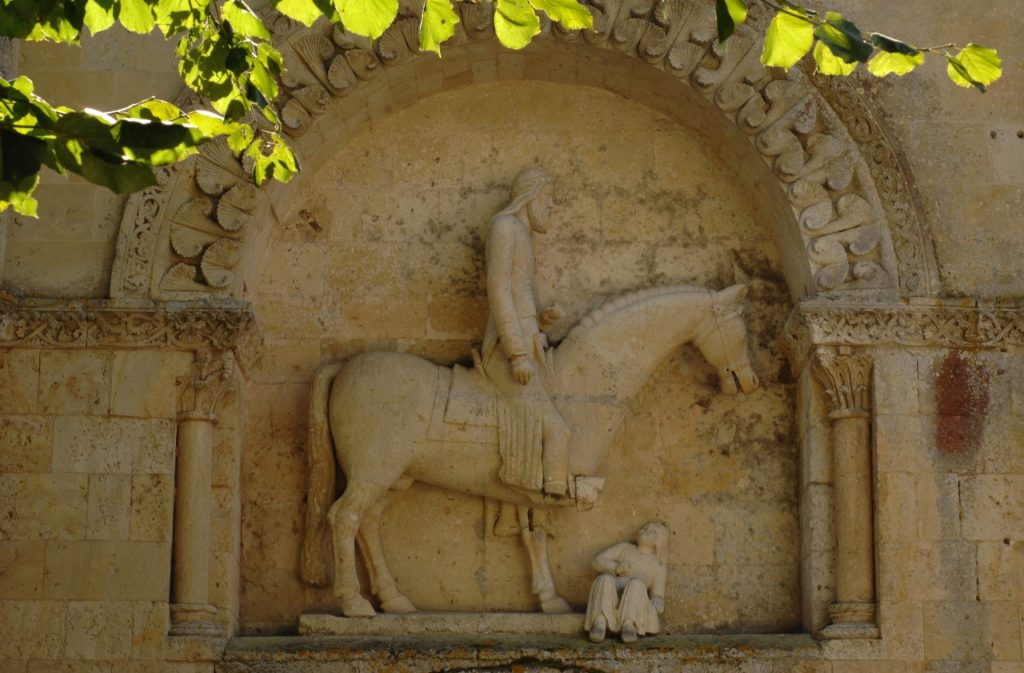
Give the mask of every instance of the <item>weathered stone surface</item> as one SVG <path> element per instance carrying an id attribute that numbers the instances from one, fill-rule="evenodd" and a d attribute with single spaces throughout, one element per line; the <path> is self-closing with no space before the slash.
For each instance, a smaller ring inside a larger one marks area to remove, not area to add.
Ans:
<path id="1" fill-rule="evenodd" d="M 43 351 L 40 356 L 39 375 L 39 397 L 41 411 L 60 414 L 106 414 L 109 408 L 110 380 L 112 355 L 106 352 L 88 351 Z"/>
<path id="2" fill-rule="evenodd" d="M 47 549 L 45 565 L 45 594 L 47 598 L 98 601 L 148 600 L 153 601 L 165 600 L 168 594 L 169 570 L 169 544 L 158 542 L 111 541 L 76 541 L 52 542 Z"/>
<path id="3" fill-rule="evenodd" d="M 65 606 L 59 601 L 50 601 L 1 600 L 0 605 L 0 632 L 7 634 L 18 634 L 18 637 L 8 637 L 0 638 L 0 659 L 58 659 L 64 657 L 65 617 Z"/>
<path id="4" fill-rule="evenodd" d="M 36 413 L 39 408 L 39 351 L 34 349 L 14 349 L 0 351 L 0 414 L 17 414 Z"/>
<path id="5" fill-rule="evenodd" d="M 121 418 L 67 415 L 56 418 L 54 430 L 54 461 L 62 466 L 63 470 L 79 473 L 131 474 L 169 474 L 173 471 L 175 426 L 171 420 Z"/>
<path id="6" fill-rule="evenodd" d="M 41 541 L 0 541 L 0 595 L 6 600 L 42 599 L 45 543 Z"/>
<path id="7" fill-rule="evenodd" d="M 52 419 L 44 416 L 6 416 L 0 416 L 0 472 L 45 472 L 50 470 L 52 461 Z"/>
<path id="8" fill-rule="evenodd" d="M 165 541 L 170 539 L 172 523 L 173 491 L 173 481 L 171 475 L 163 474 L 132 475 L 131 491 L 130 536 L 131 540 L 148 541 Z"/>
<path id="9" fill-rule="evenodd" d="M 68 601 L 67 606 L 67 624 L 65 654 L 69 659 L 128 659 L 132 654 L 132 607 L 130 603 L 118 601 L 114 596 L 102 595 L 103 601 Z"/>
<path id="10" fill-rule="evenodd" d="M 130 522 L 130 503 L 132 479 L 131 475 L 90 475 L 89 481 L 87 540 L 119 540 L 128 539 Z"/>
<path id="11" fill-rule="evenodd" d="M 127 416 L 145 418 L 175 418 L 177 411 L 178 386 L 175 379 L 187 371 L 189 357 L 186 353 L 130 352 L 121 351 L 114 354 L 111 366 L 110 414 L 114 416 Z"/>
<path id="12" fill-rule="evenodd" d="M 411 635 L 456 633 L 471 634 L 566 635 L 583 635 L 583 614 L 550 615 L 531 613 L 437 613 L 425 612 L 406 615 L 384 615 L 371 619 L 347 618 L 324 614 L 306 613 L 299 618 L 299 634 L 305 636 L 382 636 L 397 637 Z"/>
<path id="13" fill-rule="evenodd" d="M 85 475 L 28 473 L 24 474 L 0 474 L 0 538 L 19 540 L 48 539 L 82 539 L 86 533 L 88 506 L 88 480 Z"/>

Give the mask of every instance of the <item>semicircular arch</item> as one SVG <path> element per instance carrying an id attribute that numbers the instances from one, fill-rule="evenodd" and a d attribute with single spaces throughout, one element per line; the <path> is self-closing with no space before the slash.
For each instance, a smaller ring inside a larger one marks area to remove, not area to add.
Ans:
<path id="1" fill-rule="evenodd" d="M 375 43 L 325 25 L 306 29 L 277 14 L 270 17 L 276 43 L 285 56 L 289 71 L 282 84 L 282 117 L 305 169 L 298 181 L 312 179 L 320 162 L 367 123 L 447 89 L 502 79 L 535 79 L 606 88 L 666 114 L 699 134 L 702 129 L 728 127 L 721 149 L 741 180 L 750 181 L 759 197 L 783 206 L 767 209 L 793 299 L 817 295 L 871 298 L 932 295 L 938 292 L 934 261 L 905 171 L 868 106 L 845 78 L 818 78 L 797 70 L 786 73 L 761 65 L 755 29 L 743 25 L 724 51 L 714 40 L 713 5 L 693 0 L 657 4 L 644 0 L 592 3 L 595 32 L 567 32 L 547 22 L 532 46 L 521 52 L 504 51 L 495 40 L 491 5 L 460 3 L 461 22 L 442 59 L 417 52 L 418 18 L 409 10 Z M 213 143 L 191 162 L 159 170 L 159 184 L 129 199 L 122 222 L 111 282 L 112 298 L 148 300 L 244 299 L 245 277 L 260 270 L 270 223 L 291 209 L 288 194 L 302 191 L 294 185 L 252 186 L 246 169 L 222 143 Z"/>

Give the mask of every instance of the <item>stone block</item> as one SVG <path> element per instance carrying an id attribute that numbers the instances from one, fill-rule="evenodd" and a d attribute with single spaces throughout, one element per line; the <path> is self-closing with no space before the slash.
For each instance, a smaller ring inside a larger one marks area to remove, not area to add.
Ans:
<path id="1" fill-rule="evenodd" d="M 176 378 L 187 372 L 191 359 L 191 354 L 142 351 L 138 352 L 120 351 L 113 354 L 111 370 L 110 415 L 146 418 L 177 418 L 177 392 Z"/>
<path id="2" fill-rule="evenodd" d="M 65 660 L 34 660 L 27 663 L 26 673 L 120 673 L 114 667 L 120 665 L 107 661 Z"/>
<path id="3" fill-rule="evenodd" d="M 0 539 L 31 540 L 66 539 L 80 538 L 86 533 L 88 480 L 84 475 L 60 474 L 0 474 Z"/>
<path id="4" fill-rule="evenodd" d="M 917 539 L 918 527 L 916 487 L 917 478 L 914 474 L 889 472 L 877 474 L 876 487 L 875 520 L 877 525 L 876 538 L 880 544 L 895 544 L 912 542 Z"/>
<path id="5" fill-rule="evenodd" d="M 55 419 L 54 436 L 54 461 L 67 471 L 109 474 L 169 474 L 173 472 L 176 423 L 170 420 L 72 416 L 65 416 Z"/>
<path id="6" fill-rule="evenodd" d="M 106 414 L 109 408 L 109 394 L 112 354 L 101 351 L 50 350 L 41 352 L 39 368 L 39 391 L 40 407 L 42 411 L 57 414 Z"/>
<path id="7" fill-rule="evenodd" d="M 130 518 L 130 506 L 132 477 L 128 475 L 103 475 L 89 475 L 88 517 L 87 538 L 91 540 L 120 540 L 129 538 Z"/>
<path id="8" fill-rule="evenodd" d="M 151 660 L 163 659 L 165 655 L 167 635 L 170 627 L 169 616 L 169 604 L 165 601 L 158 602 L 134 602 L 133 607 L 132 636 L 132 659 Z"/>
<path id="9" fill-rule="evenodd" d="M 0 414 L 29 414 L 37 412 L 39 405 L 39 367 L 40 351 L 33 349 L 12 349 L 0 351 Z"/>
<path id="10" fill-rule="evenodd" d="M 211 558 L 209 599 L 212 604 L 218 607 L 218 613 L 217 620 L 226 626 L 226 632 L 232 633 L 238 621 L 239 609 L 240 552 L 236 551 L 214 553 Z"/>
<path id="11" fill-rule="evenodd" d="M 832 485 L 820 484 L 811 484 L 803 489 L 800 506 L 800 514 L 801 536 L 808 549 L 813 551 L 828 550 L 833 550 L 836 544 L 834 506 L 834 491 Z"/>
<path id="12" fill-rule="evenodd" d="M 47 472 L 51 469 L 52 455 L 52 418 L 41 416 L 0 416 L 0 472 Z"/>
<path id="13" fill-rule="evenodd" d="M 170 544 L 161 542 L 107 541 L 50 542 L 46 553 L 44 587 L 46 598 L 85 600 L 146 600 L 153 601 L 166 600 L 169 590 Z"/>
<path id="14" fill-rule="evenodd" d="M 1018 603 L 1007 601 L 976 602 L 971 601 L 943 602 L 925 604 L 924 617 L 925 645 L 925 657 L 931 660 L 979 661 L 984 660 L 1021 660 L 1021 629 Z"/>
<path id="15" fill-rule="evenodd" d="M 959 479 L 956 474 L 934 473 L 919 474 L 917 481 L 917 495 L 918 533 L 921 540 L 954 539 L 960 537 L 960 498 Z"/>
<path id="16" fill-rule="evenodd" d="M 4 600 L 42 599 L 45 545 L 44 541 L 0 541 L 0 596 Z"/>
<path id="17" fill-rule="evenodd" d="M 893 546 L 880 546 L 876 554 L 877 562 L 877 579 L 878 583 L 877 594 L 880 600 L 892 602 L 919 601 L 930 586 L 930 577 L 928 566 L 927 548 L 919 544 Z"/>
<path id="18" fill-rule="evenodd" d="M 916 356 L 906 351 L 879 351 L 874 354 L 873 381 L 874 388 L 872 393 L 875 415 L 915 416 L 919 411 L 918 388 L 918 361 Z"/>
<path id="19" fill-rule="evenodd" d="M 1024 530 L 1024 475 L 973 475 L 963 477 L 960 481 L 962 534 L 965 539 L 984 541 L 1001 540 L 1005 537 L 1019 538 L 1019 531 Z"/>
<path id="20" fill-rule="evenodd" d="M 917 601 L 903 601 L 899 602 L 879 601 L 877 606 L 878 614 L 878 621 L 883 641 L 883 654 L 886 658 L 905 661 L 922 661 L 924 656 L 923 605 Z"/>
<path id="21" fill-rule="evenodd" d="M 806 428 L 803 434 L 801 453 L 801 485 L 813 484 L 830 485 L 834 482 L 832 452 L 830 448 L 830 434 L 827 426 L 814 425 Z"/>
<path id="22" fill-rule="evenodd" d="M 874 442 L 876 468 L 878 472 L 906 472 L 917 473 L 934 471 L 922 427 L 919 417 L 890 415 L 873 418 Z"/>
<path id="23" fill-rule="evenodd" d="M 155 474 L 153 475 L 136 475 L 132 477 L 131 492 L 130 539 L 141 541 L 166 541 L 171 539 L 173 520 L 173 495 L 174 491 L 173 478 L 170 474 Z"/>
<path id="24" fill-rule="evenodd" d="M 105 600 L 103 601 L 71 601 L 67 603 L 67 612 L 65 654 L 66 658 L 93 660 L 130 659 L 132 650 L 132 604 L 127 602 Z"/>
<path id="25" fill-rule="evenodd" d="M 1024 601 L 1024 541 L 1006 538 L 1001 542 L 982 542 L 977 545 L 978 597 L 982 601 L 1014 600 Z"/>
<path id="26" fill-rule="evenodd" d="M 239 540 L 238 536 L 241 513 L 240 495 L 237 490 L 221 487 L 212 488 L 211 510 L 210 515 L 211 519 L 210 548 L 212 552 L 232 552 L 238 548 Z"/>
<path id="27" fill-rule="evenodd" d="M 64 652 L 64 604 L 54 601 L 37 601 L 3 600 L 0 604 L 0 639 L 0 659 L 57 659 L 62 657 Z"/>

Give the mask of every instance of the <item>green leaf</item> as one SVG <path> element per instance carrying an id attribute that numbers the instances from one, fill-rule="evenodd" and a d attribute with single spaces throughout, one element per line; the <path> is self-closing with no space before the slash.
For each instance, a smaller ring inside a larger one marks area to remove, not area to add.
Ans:
<path id="1" fill-rule="evenodd" d="M 116 19 L 114 9 L 113 0 L 88 0 L 85 7 L 84 24 L 93 35 L 111 27 L 114 23 Z"/>
<path id="2" fill-rule="evenodd" d="M 889 74 L 894 74 L 902 76 L 910 72 L 924 61 L 924 54 L 920 52 L 912 55 L 901 53 L 894 53 L 886 51 L 879 51 L 868 63 L 867 67 L 870 73 L 878 77 L 883 77 Z"/>
<path id="3" fill-rule="evenodd" d="M 211 138 L 222 135 L 227 135 L 234 132 L 238 125 L 235 123 L 227 122 L 220 116 L 214 113 L 203 110 L 196 110 L 188 113 L 187 117 L 189 122 L 201 131 L 206 137 Z"/>
<path id="4" fill-rule="evenodd" d="M 27 179 L 37 174 L 42 166 L 46 145 L 45 141 L 30 137 L 5 129 L 0 129 L 0 154 L 2 154 L 2 167 L 0 167 L 0 176 L 4 182 L 17 186 Z"/>
<path id="5" fill-rule="evenodd" d="M 176 106 L 168 102 L 156 99 L 139 102 L 117 116 L 129 117 L 157 121 L 174 121 L 182 118 L 184 114 L 182 110 Z"/>
<path id="6" fill-rule="evenodd" d="M 839 14 L 835 12 L 828 12 L 824 23 L 814 28 L 814 36 L 828 47 L 834 55 L 838 57 L 848 64 L 867 61 L 875 49 L 865 41 L 858 28 L 852 23 L 846 20 Z"/>
<path id="7" fill-rule="evenodd" d="M 455 33 L 455 25 L 459 23 L 458 16 L 449 0 L 426 0 L 421 21 L 419 33 L 419 41 L 420 49 L 424 51 L 431 51 L 440 56 L 440 45 Z"/>
<path id="8" fill-rule="evenodd" d="M 333 0 L 335 6 L 345 28 L 353 33 L 375 39 L 379 37 L 393 22 L 397 14 L 399 4 L 398 0 Z"/>
<path id="9" fill-rule="evenodd" d="M 312 0 L 272 0 L 272 3 L 276 9 L 284 15 L 305 25 L 310 27 L 323 14 L 317 6 Z"/>
<path id="10" fill-rule="evenodd" d="M 535 9 L 544 11 L 550 19 L 561 24 L 566 29 L 572 30 L 593 29 L 593 17 L 588 9 L 576 0 L 528 0 Z"/>
<path id="11" fill-rule="evenodd" d="M 767 32 L 764 47 L 761 58 L 762 64 L 788 69 L 797 63 L 812 47 L 814 40 L 814 25 L 808 21 L 787 12 L 779 12 L 773 20 Z"/>
<path id="12" fill-rule="evenodd" d="M 845 76 L 851 74 L 857 67 L 857 62 L 849 63 L 834 55 L 832 51 L 822 42 L 816 42 L 813 52 L 813 56 L 816 62 L 818 72 L 824 75 L 834 75 Z"/>
<path id="13" fill-rule="evenodd" d="M 229 22 L 236 32 L 246 37 L 267 40 L 271 40 L 271 34 L 261 20 L 248 8 L 240 5 L 234 0 L 227 0 L 222 7 L 223 18 Z"/>
<path id="14" fill-rule="evenodd" d="M 156 23 L 152 7 L 144 0 L 120 0 L 118 19 L 125 28 L 136 33 L 147 34 L 155 27 Z"/>
<path id="15" fill-rule="evenodd" d="M 724 43 L 734 32 L 736 27 L 744 22 L 747 18 L 748 8 L 745 0 L 716 0 L 716 13 L 718 37 L 720 43 Z"/>
<path id="16" fill-rule="evenodd" d="M 526 0 L 497 0 L 494 19 L 495 31 L 500 43 L 506 47 L 513 49 L 521 49 L 528 45 L 534 36 L 540 32 L 540 21 L 535 12 Z"/>
<path id="17" fill-rule="evenodd" d="M 920 53 L 918 49 L 907 43 L 895 39 L 879 33 L 871 33 L 870 36 L 872 45 L 885 52 L 902 54 L 912 56 Z"/>
<path id="18" fill-rule="evenodd" d="M 968 87 L 973 86 L 984 92 L 986 86 L 999 79 L 1002 75 L 1001 60 L 996 51 L 976 44 L 970 43 L 955 56 L 947 56 L 948 65 L 947 72 L 951 80 L 961 86 Z"/>

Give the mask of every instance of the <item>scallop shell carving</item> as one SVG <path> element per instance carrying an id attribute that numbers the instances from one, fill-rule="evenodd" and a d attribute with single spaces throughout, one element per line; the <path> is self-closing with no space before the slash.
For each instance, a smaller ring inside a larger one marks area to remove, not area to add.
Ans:
<path id="1" fill-rule="evenodd" d="M 216 196 L 222 193 L 234 185 L 247 179 L 232 151 L 224 138 L 219 138 L 204 145 L 199 152 L 199 158 L 196 164 L 196 181 L 201 190 L 207 195 Z"/>
<path id="2" fill-rule="evenodd" d="M 170 231 L 170 240 L 173 251 L 181 257 L 192 258 L 199 256 L 204 248 L 218 239 L 217 235 L 204 230 L 199 230 L 184 226 L 172 224 Z"/>
<path id="3" fill-rule="evenodd" d="M 457 5 L 461 11 L 462 19 L 461 24 L 469 38 L 473 40 L 480 40 L 488 38 L 492 34 L 493 18 L 493 11 L 489 6 L 482 3 L 458 3 Z"/>
<path id="4" fill-rule="evenodd" d="M 317 85 L 311 85 L 292 92 L 293 97 L 298 100 L 309 113 L 316 115 L 323 114 L 327 109 L 330 99 L 330 95 L 324 87 Z"/>
<path id="5" fill-rule="evenodd" d="M 324 62 L 334 54 L 334 46 L 328 38 L 319 34 L 309 34 L 292 42 L 290 46 L 312 74 L 322 83 L 326 83 L 327 79 Z"/>
<path id="6" fill-rule="evenodd" d="M 370 51 L 361 49 L 356 49 L 345 52 L 345 58 L 355 74 L 360 79 L 365 80 L 369 80 L 376 76 L 380 70 L 380 62 L 374 53 Z"/>
<path id="7" fill-rule="evenodd" d="M 707 47 L 683 40 L 677 42 L 669 51 L 665 62 L 666 68 L 670 73 L 679 78 L 688 78 L 704 55 Z"/>
<path id="8" fill-rule="evenodd" d="M 181 263 L 177 263 L 168 270 L 161 280 L 159 289 L 170 292 L 200 292 L 205 293 L 209 291 L 208 287 L 196 281 L 197 271 L 196 267 Z"/>
<path id="9" fill-rule="evenodd" d="M 234 187 L 223 196 L 217 206 L 217 221 L 224 230 L 231 232 L 239 231 L 252 219 L 252 213 L 256 210 L 260 193 L 257 187 L 250 184 L 242 183 Z"/>
<path id="10" fill-rule="evenodd" d="M 241 245 L 236 241 L 229 239 L 221 239 L 210 246 L 203 255 L 200 265 L 204 278 L 209 285 L 216 288 L 227 288 L 234 279 L 234 273 L 230 270 L 240 262 L 241 252 Z"/>
<path id="11" fill-rule="evenodd" d="M 403 62 L 418 49 L 418 20 L 409 18 L 398 20 L 388 28 L 376 43 L 376 51 L 385 65 L 395 65 Z"/>
<path id="12" fill-rule="evenodd" d="M 345 50 L 356 49 L 364 49 L 368 50 L 372 49 L 372 42 L 366 37 L 357 35 L 348 31 L 340 29 L 338 26 L 334 26 L 332 34 L 332 40 L 338 47 Z"/>
<path id="13" fill-rule="evenodd" d="M 302 104 L 297 99 L 292 98 L 284 106 L 281 111 L 281 117 L 285 130 L 289 135 L 297 137 L 304 134 L 311 122 L 311 117 Z"/>
<path id="14" fill-rule="evenodd" d="M 357 84 L 355 73 L 354 73 L 343 55 L 339 54 L 332 61 L 328 73 L 328 83 L 334 93 L 340 96 L 346 95 Z"/>

